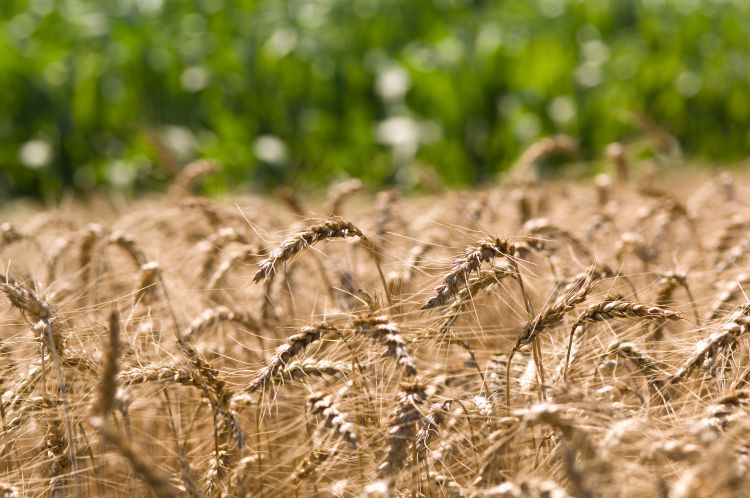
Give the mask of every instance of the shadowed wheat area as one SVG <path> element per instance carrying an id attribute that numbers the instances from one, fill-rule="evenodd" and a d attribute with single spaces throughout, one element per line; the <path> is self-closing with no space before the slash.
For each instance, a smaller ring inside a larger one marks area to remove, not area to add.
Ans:
<path id="1" fill-rule="evenodd" d="M 367 192 L 354 180 L 312 198 L 286 190 L 277 196 L 212 199 L 189 196 L 179 184 L 163 197 L 129 203 L 96 201 L 41 212 L 22 207 L 4 213 L 1 238 L 0 369 L 2 416 L 0 496 L 144 496 L 599 497 L 725 497 L 744 495 L 748 487 L 750 302 L 746 295 L 750 220 L 745 186 L 726 174 L 675 181 L 570 183 L 511 181 L 481 190 L 417 196 Z"/>

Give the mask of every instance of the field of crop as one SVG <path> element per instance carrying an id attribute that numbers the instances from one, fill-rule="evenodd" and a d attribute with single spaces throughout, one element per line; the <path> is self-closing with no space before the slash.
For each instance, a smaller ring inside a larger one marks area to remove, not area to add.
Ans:
<path id="1" fill-rule="evenodd" d="M 20 204 L 1 214 L 0 381 L 2 416 L 0 496 L 171 496 L 568 497 L 747 497 L 750 462 L 750 370 L 747 254 L 750 244 L 747 188 L 742 174 L 660 176 L 611 150 L 617 169 L 593 182 L 549 182 L 534 178 L 532 167 L 484 189 L 403 195 L 395 190 L 368 193 L 356 179 L 334 185 L 321 194 L 280 190 L 274 195 L 210 199 L 192 195 L 192 186 L 210 167 L 200 161 L 187 169 L 164 195 L 135 201 L 99 198 L 43 211 Z M 530 150 L 529 165 L 546 149 Z"/>

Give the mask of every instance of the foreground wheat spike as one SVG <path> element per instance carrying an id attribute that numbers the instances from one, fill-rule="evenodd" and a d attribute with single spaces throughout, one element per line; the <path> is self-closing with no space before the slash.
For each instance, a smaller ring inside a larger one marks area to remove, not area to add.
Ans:
<path id="1" fill-rule="evenodd" d="M 683 317 L 678 313 L 658 306 L 650 306 L 630 301 L 617 297 L 609 297 L 600 302 L 590 305 L 586 310 L 581 313 L 572 327 L 569 339 L 564 372 L 564 378 L 566 378 L 575 335 L 578 329 L 588 322 L 597 322 L 621 318 L 634 318 L 642 320 L 678 320 Z"/>
<path id="2" fill-rule="evenodd" d="M 297 379 L 304 379 L 310 377 L 335 376 L 348 377 L 352 375 L 352 369 L 350 364 L 341 362 L 334 362 L 327 360 L 320 360 L 306 359 L 302 361 L 295 360 L 286 365 L 282 370 L 278 372 L 277 377 L 282 381 Z"/>
<path id="3" fill-rule="evenodd" d="M 244 446 L 245 436 L 242 430 L 237 413 L 232 405 L 233 394 L 229 389 L 225 381 L 219 377 L 219 373 L 190 345 L 180 339 L 177 344 L 187 357 L 193 371 L 193 377 L 197 382 L 211 406 L 214 416 L 214 447 L 208 462 L 208 468 L 205 479 L 205 489 L 210 496 L 222 485 L 222 479 L 230 472 L 236 456 L 234 449 L 233 442 L 240 448 Z"/>
<path id="4" fill-rule="evenodd" d="M 564 292 L 551 303 L 546 305 L 537 315 L 525 324 L 509 354 L 506 370 L 506 377 L 510 378 L 510 373 L 512 369 L 512 359 L 514 355 L 522 345 L 532 344 L 535 363 L 543 384 L 544 380 L 541 353 L 536 338 L 546 329 L 556 325 L 564 319 L 565 315 L 586 299 L 595 281 L 595 267 L 593 266 L 565 288 Z M 510 382 L 506 382 L 506 408 L 509 413 L 511 400 L 510 391 Z M 527 303 L 527 311 L 531 309 Z"/>
<path id="5" fill-rule="evenodd" d="M 357 237 L 365 239 L 364 234 L 354 225 L 350 221 L 338 216 L 334 216 L 320 224 L 309 227 L 301 231 L 294 236 L 284 241 L 275 249 L 260 263 L 260 267 L 253 278 L 253 282 L 258 283 L 270 277 L 276 270 L 278 264 L 289 261 L 306 248 L 322 240 L 327 240 L 336 238 Z"/>
<path id="6" fill-rule="evenodd" d="M 5 282 L 0 282 L 0 288 L 6 295 L 11 304 L 25 314 L 29 314 L 34 322 L 33 330 L 39 334 L 40 342 L 51 350 L 53 357 L 61 370 L 65 361 L 66 347 L 64 338 L 53 321 L 53 313 L 48 303 L 33 291 L 9 277 L 4 277 Z M 61 389 L 65 384 L 64 379 L 61 378 Z"/>
<path id="7" fill-rule="evenodd" d="M 161 365 L 153 364 L 140 367 L 133 367 L 119 372 L 117 378 L 118 382 L 127 385 L 133 385 L 144 384 L 154 382 L 161 382 L 200 387 L 199 383 L 194 377 L 190 369 L 186 367 L 171 365 Z"/>
<path id="8" fill-rule="evenodd" d="M 321 323 L 315 326 L 310 326 L 304 327 L 296 334 L 289 337 L 286 342 L 277 348 L 275 354 L 269 362 L 267 366 L 262 369 L 258 373 L 245 389 L 245 391 L 251 393 L 266 388 L 270 386 L 275 375 L 294 357 L 303 351 L 311 344 L 321 339 L 324 335 L 337 331 L 335 327 L 326 323 Z"/>
<path id="9" fill-rule="evenodd" d="M 677 383 L 683 380 L 691 374 L 698 366 L 713 362 L 724 349 L 733 346 L 739 338 L 747 333 L 750 329 L 750 304 L 739 307 L 731 316 L 729 320 L 719 331 L 711 333 L 707 339 L 699 342 L 696 346 L 695 351 L 683 366 L 678 369 L 669 379 L 667 383 L 669 385 Z"/>
<path id="10" fill-rule="evenodd" d="M 481 240 L 477 244 L 466 247 L 462 256 L 457 257 L 454 261 L 451 269 L 443 278 L 443 283 L 435 289 L 435 295 L 425 303 L 422 309 L 430 309 L 444 305 L 458 292 L 460 287 L 468 282 L 470 274 L 479 270 L 482 262 L 491 262 L 497 257 L 513 257 L 516 249 L 513 243 L 506 239 L 494 238 Z"/>
<path id="11" fill-rule="evenodd" d="M 534 341 L 539 334 L 546 329 L 555 325 L 562 321 L 565 315 L 585 300 L 592 288 L 594 280 L 593 269 L 581 275 L 574 283 L 569 286 L 565 292 L 561 295 L 552 303 L 544 307 L 541 312 L 526 324 L 523 329 L 516 342 L 516 348 Z"/>
<path id="12" fill-rule="evenodd" d="M 244 444 L 245 438 L 240 426 L 237 413 L 232 409 L 231 404 L 233 393 L 229 389 L 225 381 L 219 376 L 219 372 L 214 368 L 198 353 L 194 347 L 182 341 L 178 341 L 178 345 L 188 359 L 192 370 L 192 377 L 201 388 L 209 401 L 218 419 L 216 430 L 217 438 L 223 438 L 225 444 L 233 438 L 241 448 Z M 215 447 L 215 454 L 220 451 Z"/>
<path id="13" fill-rule="evenodd" d="M 323 426 L 328 428 L 332 428 L 337 435 L 340 435 L 343 440 L 349 443 L 352 448 L 356 449 L 357 445 L 357 436 L 354 425 L 347 421 L 346 415 L 337 407 L 332 395 L 321 392 L 316 392 L 309 396 L 307 401 L 310 408 L 310 412 L 315 415 L 322 415 L 324 418 Z"/>
<path id="14" fill-rule="evenodd" d="M 464 309 L 468 307 L 474 297 L 482 290 L 494 284 L 507 277 L 514 278 L 518 278 L 511 264 L 495 266 L 491 270 L 485 271 L 481 271 L 478 277 L 470 279 L 467 285 L 458 292 L 456 300 L 452 303 L 445 315 L 438 329 L 440 335 L 447 334 Z"/>
<path id="15" fill-rule="evenodd" d="M 388 316 L 367 316 L 362 318 L 358 318 L 353 321 L 353 325 L 358 332 L 370 335 L 372 338 L 381 342 L 387 346 L 386 354 L 395 360 L 399 366 L 403 367 L 404 373 L 407 377 L 417 375 L 417 368 L 406 343 L 396 324 L 392 322 Z"/>
<path id="16" fill-rule="evenodd" d="M 417 383 L 403 385 L 398 394 L 398 403 L 389 422 L 388 437 L 388 446 L 386 457 L 378 467 L 377 472 L 378 478 L 389 487 L 393 486 L 408 455 L 408 450 L 411 445 L 415 444 L 416 424 L 420 418 L 419 406 L 428 398 L 424 385 Z"/>

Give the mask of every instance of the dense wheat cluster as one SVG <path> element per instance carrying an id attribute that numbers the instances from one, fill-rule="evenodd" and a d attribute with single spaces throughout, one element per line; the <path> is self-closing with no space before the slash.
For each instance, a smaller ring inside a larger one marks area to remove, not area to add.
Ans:
<path id="1" fill-rule="evenodd" d="M 206 164 L 178 180 L 166 196 L 132 203 L 100 200 L 41 212 L 21 205 L 5 212 L 1 235 L 0 370 L 2 418 L 0 496 L 173 496 L 568 497 L 747 497 L 750 462 L 750 350 L 750 301 L 745 294 L 750 236 L 746 189 L 728 174 L 687 180 L 643 178 L 621 168 L 618 177 L 573 184 L 514 179 L 482 190 L 401 196 L 394 191 L 370 194 L 356 180 L 332 187 L 327 195 L 302 195 L 286 190 L 273 197 L 243 197 L 212 200 L 187 194 Z"/>

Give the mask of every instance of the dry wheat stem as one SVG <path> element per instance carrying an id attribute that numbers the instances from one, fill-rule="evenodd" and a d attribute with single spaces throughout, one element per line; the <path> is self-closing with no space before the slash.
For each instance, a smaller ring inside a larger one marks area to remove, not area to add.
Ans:
<path id="1" fill-rule="evenodd" d="M 120 324 L 118 315 L 116 311 L 112 311 L 109 320 L 109 331 L 108 340 L 102 360 L 100 379 L 97 400 L 93 410 L 95 415 L 106 418 L 111 411 L 113 406 L 117 389 L 118 359 L 120 354 Z"/>

